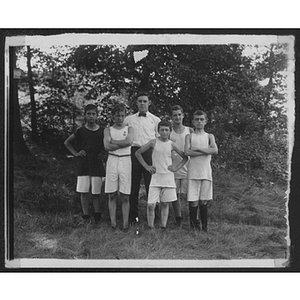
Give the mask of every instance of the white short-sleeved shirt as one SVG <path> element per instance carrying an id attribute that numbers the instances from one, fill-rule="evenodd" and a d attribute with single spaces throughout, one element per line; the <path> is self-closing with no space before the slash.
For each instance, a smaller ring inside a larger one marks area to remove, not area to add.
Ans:
<path id="1" fill-rule="evenodd" d="M 139 116 L 139 113 L 134 114 L 126 117 L 124 123 L 125 124 L 134 128 L 134 135 L 133 142 L 132 146 L 142 146 L 149 142 L 151 140 L 156 138 L 157 134 L 158 123 L 161 121 L 158 117 L 149 112 L 147 112 L 145 117 Z"/>

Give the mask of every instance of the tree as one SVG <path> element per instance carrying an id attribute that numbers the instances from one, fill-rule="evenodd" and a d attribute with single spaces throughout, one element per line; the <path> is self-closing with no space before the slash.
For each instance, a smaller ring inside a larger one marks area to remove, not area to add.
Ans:
<path id="1" fill-rule="evenodd" d="M 32 71 L 31 66 L 31 55 L 30 46 L 27 46 L 27 61 L 28 77 L 29 89 L 30 93 L 31 113 L 31 122 L 32 136 L 32 140 L 36 142 L 38 139 L 37 127 L 36 108 L 35 99 L 34 92 L 35 94 L 33 83 Z"/>
<path id="2" fill-rule="evenodd" d="M 10 94 L 9 96 L 11 100 L 10 102 L 11 104 L 10 108 L 13 117 L 10 121 L 10 128 L 13 128 L 12 132 L 13 140 L 13 151 L 15 155 L 26 155 L 31 154 L 25 142 L 23 135 L 21 123 L 20 118 L 20 109 L 18 95 L 18 83 L 20 79 L 20 75 L 18 74 L 20 70 L 17 70 L 16 65 L 16 55 L 17 47 L 10 47 L 9 52 L 9 59 L 11 68 L 10 69 Z"/>
<path id="3" fill-rule="evenodd" d="M 266 168 L 270 165 L 284 169 L 275 162 L 279 160 L 270 146 L 276 142 L 281 149 L 278 155 L 286 155 L 283 144 L 279 144 L 272 136 L 277 133 L 279 128 L 283 128 L 286 120 L 283 109 L 278 105 L 285 102 L 284 83 L 284 73 L 287 59 L 285 45 L 273 45 L 262 54 L 257 51 L 251 56 L 243 54 L 247 47 L 233 43 L 230 45 L 130 45 L 125 48 L 108 45 L 88 45 L 70 48 L 64 52 L 62 48 L 57 47 L 55 52 L 46 54 L 33 49 L 32 53 L 38 57 L 33 67 L 37 75 L 36 90 L 40 97 L 37 105 L 38 131 L 46 142 L 53 141 L 53 137 L 60 137 L 73 130 L 78 123 L 78 108 L 82 108 L 84 102 L 95 102 L 101 111 L 101 120 L 108 124 L 110 120 L 111 110 L 116 102 L 125 102 L 133 112 L 135 108 L 135 100 L 133 96 L 138 90 L 148 90 L 152 95 L 151 111 L 163 118 L 169 116 L 170 107 L 175 104 L 181 105 L 186 113 L 185 122 L 190 126 L 192 113 L 197 109 L 206 110 L 210 121 L 207 129 L 214 132 L 221 150 L 216 163 L 248 170 L 255 168 Z M 141 60 L 135 61 L 135 54 L 140 51 L 145 51 L 146 55 Z M 273 159 L 271 164 L 265 162 L 268 155 Z M 268 84 L 264 86 L 262 82 L 268 78 Z"/>

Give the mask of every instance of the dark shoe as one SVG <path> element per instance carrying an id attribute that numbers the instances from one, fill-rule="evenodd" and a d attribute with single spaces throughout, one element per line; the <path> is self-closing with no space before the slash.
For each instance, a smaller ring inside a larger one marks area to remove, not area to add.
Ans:
<path id="1" fill-rule="evenodd" d="M 81 226 L 87 226 L 91 224 L 91 217 L 88 215 L 83 215 L 82 218 L 81 223 L 80 221 L 78 225 Z"/>
<path id="2" fill-rule="evenodd" d="M 94 216 L 95 224 L 98 224 L 100 222 L 101 218 L 101 213 L 97 212 L 99 213 L 95 213 Z"/>
<path id="3" fill-rule="evenodd" d="M 176 218 L 176 224 L 179 228 L 180 227 L 183 219 L 183 218 L 179 216 L 177 217 Z"/>

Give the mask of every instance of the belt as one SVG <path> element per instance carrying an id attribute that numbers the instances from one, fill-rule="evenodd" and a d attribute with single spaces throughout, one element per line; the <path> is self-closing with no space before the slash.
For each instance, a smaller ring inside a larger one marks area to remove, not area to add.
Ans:
<path id="1" fill-rule="evenodd" d="M 116 154 L 110 153 L 108 154 L 113 156 L 120 157 L 124 157 L 131 156 L 131 154 L 118 155 Z"/>

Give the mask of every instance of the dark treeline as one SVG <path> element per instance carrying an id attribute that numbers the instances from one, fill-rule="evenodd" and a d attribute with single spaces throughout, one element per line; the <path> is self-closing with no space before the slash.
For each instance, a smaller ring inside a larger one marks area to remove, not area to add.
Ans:
<path id="1" fill-rule="evenodd" d="M 162 118 L 168 118 L 171 105 L 180 104 L 185 112 L 185 125 L 191 125 L 190 117 L 196 109 L 205 110 L 209 117 L 208 131 L 213 131 L 220 149 L 219 154 L 214 160 L 214 166 L 220 168 L 234 168 L 250 174 L 253 170 L 260 170 L 272 175 L 273 179 L 287 180 L 287 121 L 285 105 L 286 100 L 287 44 L 276 44 L 269 46 L 245 46 L 234 44 L 228 45 L 130 45 L 124 48 L 109 45 L 68 47 L 54 47 L 54 51 L 47 53 L 31 48 L 15 48 L 18 59 L 26 58 L 30 71 L 23 74 L 18 82 L 18 87 L 31 102 L 20 103 L 20 118 L 25 139 L 54 148 L 58 151 L 64 151 L 63 140 L 82 123 L 82 106 L 89 100 L 98 105 L 100 112 L 99 121 L 105 126 L 111 123 L 110 112 L 116 102 L 124 102 L 132 113 L 135 109 L 134 95 L 140 90 L 150 91 L 152 100 L 151 111 Z M 141 60 L 135 60 L 136 53 L 145 53 Z M 245 55 L 245 49 L 251 49 L 251 55 Z M 36 121 L 32 123 L 32 114 Z"/>

